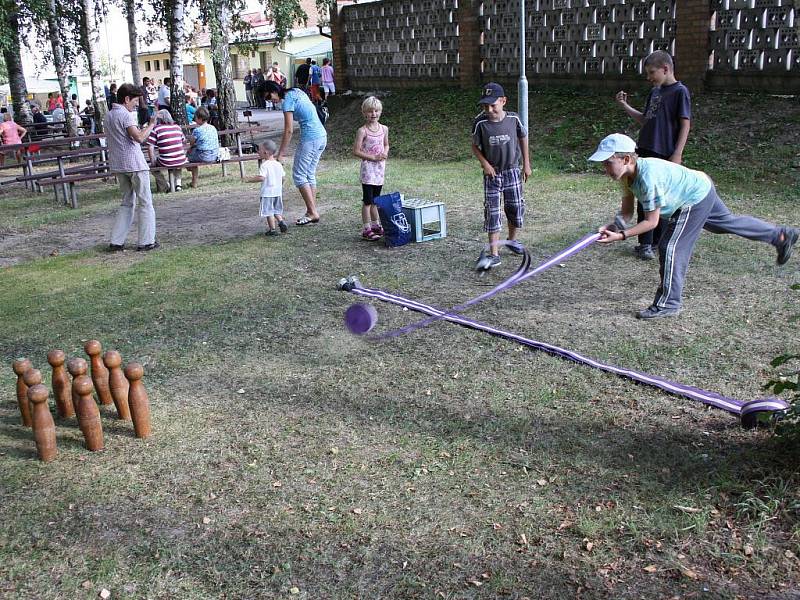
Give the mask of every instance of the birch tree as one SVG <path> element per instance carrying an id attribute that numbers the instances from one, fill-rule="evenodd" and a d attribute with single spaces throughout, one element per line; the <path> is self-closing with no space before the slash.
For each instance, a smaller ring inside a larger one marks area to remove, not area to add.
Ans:
<path id="1" fill-rule="evenodd" d="M 186 103 L 184 87 L 183 62 L 183 53 L 185 41 L 185 0 L 171 0 L 172 6 L 172 18 L 169 24 L 170 62 L 171 95 L 170 106 L 174 120 L 181 125 L 188 125 L 185 107 Z"/>
<path id="2" fill-rule="evenodd" d="M 92 0 L 81 0 L 82 11 L 81 16 L 81 43 L 87 63 L 91 83 L 95 116 L 96 133 L 103 133 L 104 120 L 108 110 L 100 74 L 100 61 L 96 50 L 100 45 L 99 31 L 97 25 L 95 12 Z"/>
<path id="3" fill-rule="evenodd" d="M 7 71 L 15 121 L 23 126 L 32 123 L 32 116 L 27 104 L 27 90 L 20 50 L 20 22 L 18 8 L 13 0 L 1 0 L 0 5 L 0 11 L 2 11 L 2 27 L 0 27 L 0 43 Z"/>
<path id="4" fill-rule="evenodd" d="M 141 74 L 139 66 L 138 53 L 138 40 L 136 18 L 136 13 L 137 9 L 135 0 L 124 0 L 124 10 L 127 22 L 130 52 L 131 68 L 134 85 L 141 86 L 142 82 Z"/>
<path id="5" fill-rule="evenodd" d="M 62 41 L 57 20 L 57 9 L 55 0 L 48 0 L 47 25 L 48 35 L 50 40 L 52 57 L 55 68 L 58 81 L 64 103 L 67 137 L 73 137 L 77 136 L 77 129 L 75 125 L 74 114 L 74 108 L 70 99 L 70 89 L 67 77 L 67 68 Z"/>
<path id="6" fill-rule="evenodd" d="M 210 30 L 212 62 L 217 83 L 217 108 L 219 112 L 221 129 L 237 129 L 238 122 L 236 110 L 236 99 L 233 85 L 229 41 L 230 16 L 228 0 L 209 0 L 205 5 L 205 16 Z M 229 136 L 225 136 L 224 145 L 231 145 Z"/>

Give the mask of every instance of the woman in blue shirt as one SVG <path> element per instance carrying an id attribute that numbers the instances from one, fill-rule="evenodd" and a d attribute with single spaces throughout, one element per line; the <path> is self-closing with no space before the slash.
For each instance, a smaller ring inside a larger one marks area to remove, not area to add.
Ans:
<path id="1" fill-rule="evenodd" d="M 293 133 L 293 121 L 297 121 L 300 126 L 301 135 L 295 154 L 292 172 L 292 177 L 306 205 L 306 214 L 296 221 L 298 227 L 313 223 L 318 223 L 320 219 L 316 204 L 316 171 L 319 161 L 327 143 L 327 133 L 317 114 L 316 108 L 303 90 L 297 88 L 285 89 L 274 82 L 268 81 L 265 85 L 265 98 L 275 104 L 280 103 L 284 116 L 284 129 L 280 147 L 276 156 L 278 160 L 285 154 Z"/>

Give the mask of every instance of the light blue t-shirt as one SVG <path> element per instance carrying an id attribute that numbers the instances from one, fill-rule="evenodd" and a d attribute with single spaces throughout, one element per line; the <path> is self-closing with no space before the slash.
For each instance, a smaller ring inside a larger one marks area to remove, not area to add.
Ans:
<path id="1" fill-rule="evenodd" d="M 219 140 L 217 131 L 215 127 L 207 123 L 191 130 L 196 141 L 195 148 L 200 151 L 214 151 L 219 149 Z"/>
<path id="2" fill-rule="evenodd" d="M 196 111 L 197 110 L 195 106 L 188 103 L 186 103 L 185 108 L 187 116 L 187 120 L 188 122 L 192 122 L 194 120 L 194 116 Z"/>
<path id="3" fill-rule="evenodd" d="M 289 112 L 293 112 L 293 120 L 299 122 L 301 131 L 300 142 L 304 142 L 321 138 L 327 137 L 327 132 L 317 116 L 316 108 L 303 90 L 293 88 L 286 91 L 285 96 L 282 102 L 282 109 L 284 113 Z"/>
<path id="4" fill-rule="evenodd" d="M 653 212 L 658 206 L 661 217 L 668 218 L 676 211 L 685 206 L 691 206 L 699 203 L 707 196 L 713 185 L 709 177 L 703 172 L 689 169 L 681 165 L 657 158 L 638 158 L 637 163 L 637 173 L 629 188 L 638 201 L 642 203 L 645 212 Z"/>

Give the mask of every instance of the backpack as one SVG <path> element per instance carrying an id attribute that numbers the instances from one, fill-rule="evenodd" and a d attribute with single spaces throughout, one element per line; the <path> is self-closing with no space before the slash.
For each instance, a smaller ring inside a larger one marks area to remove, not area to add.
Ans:
<path id="1" fill-rule="evenodd" d="M 319 104 L 315 104 L 317 115 L 322 125 L 324 126 L 329 117 L 329 109 L 325 103 L 321 103 Z"/>
<path id="2" fill-rule="evenodd" d="M 399 246 L 404 245 L 410 242 L 412 238 L 411 227 L 402 208 L 402 202 L 400 193 L 394 192 L 389 194 L 378 196 L 373 200 L 378 209 L 381 224 L 384 230 L 384 242 L 386 246 Z"/>

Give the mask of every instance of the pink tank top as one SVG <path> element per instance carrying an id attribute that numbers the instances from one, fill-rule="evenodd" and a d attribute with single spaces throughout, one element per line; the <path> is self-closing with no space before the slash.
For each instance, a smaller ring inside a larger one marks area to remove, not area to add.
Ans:
<path id="1" fill-rule="evenodd" d="M 16 122 L 11 121 L 3 121 L 0 125 L 0 135 L 2 138 L 2 143 L 5 145 L 18 144 L 22 143 L 18 131 Z"/>
<path id="2" fill-rule="evenodd" d="M 362 159 L 360 173 L 361 183 L 371 185 L 383 185 L 385 173 L 385 160 L 377 162 Z M 361 146 L 361 151 L 370 154 L 377 154 L 383 151 L 386 132 L 386 128 L 381 124 L 379 133 L 374 133 L 365 128 L 366 134 L 363 139 Z"/>

